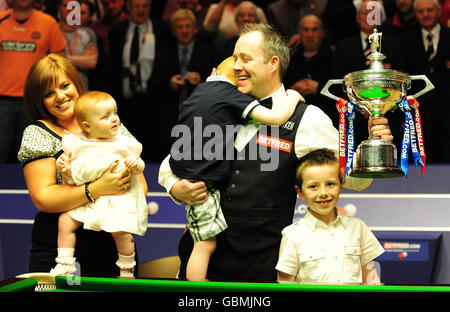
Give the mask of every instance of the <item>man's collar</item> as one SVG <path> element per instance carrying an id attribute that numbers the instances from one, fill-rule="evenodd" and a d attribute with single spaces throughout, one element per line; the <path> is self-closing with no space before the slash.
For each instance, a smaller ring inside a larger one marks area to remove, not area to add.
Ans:
<path id="1" fill-rule="evenodd" d="M 206 80 L 206 82 L 210 82 L 217 81 L 227 82 L 231 84 L 232 84 L 230 80 L 224 76 L 216 75 L 213 75 L 209 76 Z"/>
<path id="2" fill-rule="evenodd" d="M 184 48 L 186 47 L 190 53 L 190 50 L 191 52 L 195 43 L 195 38 L 189 45 L 185 46 L 181 45 L 182 44 L 177 44 L 178 50 L 180 51 Z"/>
<path id="3" fill-rule="evenodd" d="M 275 106 L 283 102 L 285 95 L 286 97 L 286 92 L 283 84 L 281 84 L 280 88 L 271 94 L 261 99 L 257 99 L 260 101 L 262 101 L 270 97 L 272 97 L 272 101 Z M 280 98 L 281 98 L 281 100 L 277 100 Z"/>
<path id="4" fill-rule="evenodd" d="M 134 23 L 130 18 L 129 23 L 130 21 L 130 26 L 133 30 L 135 26 L 137 26 L 141 29 L 145 28 L 150 21 L 149 19 L 148 19 L 142 23 L 140 24 L 138 24 Z"/>
<path id="5" fill-rule="evenodd" d="M 269 95 L 259 100 L 263 100 L 269 97 L 274 97 L 279 95 L 279 94 L 284 92 L 285 94 L 285 89 L 283 84 L 281 84 L 280 88 L 276 90 L 276 91 Z"/>
<path id="6" fill-rule="evenodd" d="M 432 34 L 434 38 L 438 37 L 441 29 L 441 27 L 440 23 L 437 23 L 434 28 L 430 31 L 427 30 L 422 27 L 421 28 L 421 32 L 423 37 L 426 38 L 428 34 Z"/>

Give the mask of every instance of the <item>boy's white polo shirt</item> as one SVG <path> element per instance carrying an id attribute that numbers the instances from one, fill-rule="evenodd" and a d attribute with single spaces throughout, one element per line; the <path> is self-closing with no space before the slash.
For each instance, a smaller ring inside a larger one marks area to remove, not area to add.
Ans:
<path id="1" fill-rule="evenodd" d="M 384 252 L 383 248 L 365 223 L 358 218 L 347 216 L 342 216 L 336 209 L 337 219 L 329 226 L 317 219 L 308 211 L 304 218 L 287 227 L 283 230 L 278 263 L 276 269 L 285 273 L 296 276 L 296 280 L 304 282 L 347 283 L 362 283 L 362 266 L 373 260 Z"/>

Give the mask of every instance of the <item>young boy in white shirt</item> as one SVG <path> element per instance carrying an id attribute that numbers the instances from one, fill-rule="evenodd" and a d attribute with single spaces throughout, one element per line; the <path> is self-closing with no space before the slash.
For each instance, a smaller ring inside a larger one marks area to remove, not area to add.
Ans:
<path id="1" fill-rule="evenodd" d="M 338 161 L 334 152 L 328 149 L 319 149 L 311 152 L 300 159 L 300 164 L 297 169 L 295 188 L 300 198 L 308 203 L 308 211 L 304 218 L 283 229 L 278 262 L 276 266 L 279 281 L 291 281 L 333 283 L 361 283 L 374 284 L 381 283 L 372 260 L 382 254 L 384 250 L 366 224 L 358 218 L 340 215 L 336 207 L 342 188 L 343 181 L 340 174 Z"/>

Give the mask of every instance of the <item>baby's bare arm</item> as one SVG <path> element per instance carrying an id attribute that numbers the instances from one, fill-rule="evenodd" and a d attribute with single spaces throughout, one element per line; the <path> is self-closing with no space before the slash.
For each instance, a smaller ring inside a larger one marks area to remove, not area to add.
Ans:
<path id="1" fill-rule="evenodd" d="M 71 184 L 71 185 L 75 184 L 72 178 L 71 165 L 72 160 L 72 156 L 71 153 L 65 153 L 65 152 L 59 156 L 56 162 L 56 167 L 58 171 L 62 174 L 63 179 L 66 184 Z"/>

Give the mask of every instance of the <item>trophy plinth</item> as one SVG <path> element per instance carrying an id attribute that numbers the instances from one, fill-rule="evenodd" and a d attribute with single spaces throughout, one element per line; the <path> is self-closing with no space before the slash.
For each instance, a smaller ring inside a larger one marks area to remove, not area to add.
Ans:
<path id="1" fill-rule="evenodd" d="M 397 153 L 395 145 L 389 141 L 378 139 L 370 139 L 362 142 L 358 147 L 355 154 L 356 160 L 355 167 L 350 176 L 362 178 L 391 178 L 404 176 L 403 171 L 397 167 Z"/>
<path id="2" fill-rule="evenodd" d="M 383 117 L 385 113 L 392 109 L 395 109 L 399 103 L 405 99 L 407 92 L 411 84 L 411 80 L 424 80 L 426 83 L 426 87 L 414 96 L 416 98 L 426 92 L 434 88 L 430 81 L 424 75 L 412 76 L 395 70 L 385 69 L 383 62 L 386 57 L 380 52 L 381 48 L 381 35 L 375 28 L 373 32 L 369 37 L 371 52 L 366 58 L 371 61 L 368 69 L 350 73 L 344 76 L 344 79 L 339 79 L 329 80 L 320 93 L 324 95 L 336 100 L 340 99 L 329 92 L 329 87 L 334 84 L 342 84 L 344 91 L 352 103 L 362 112 L 367 112 L 372 119 Z M 350 176 L 366 178 L 387 178 L 404 176 L 403 170 L 398 168 L 397 159 L 397 151 L 395 145 L 378 137 L 372 137 L 364 141 L 357 147 L 355 155 L 356 159 L 354 169 L 350 172 Z"/>

